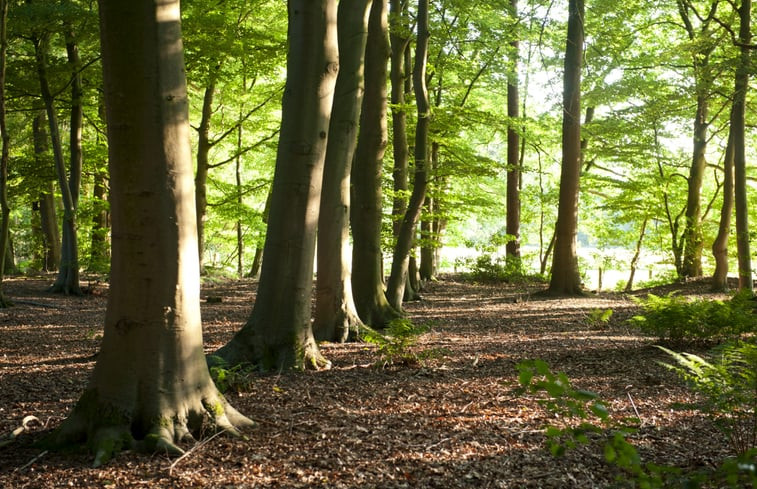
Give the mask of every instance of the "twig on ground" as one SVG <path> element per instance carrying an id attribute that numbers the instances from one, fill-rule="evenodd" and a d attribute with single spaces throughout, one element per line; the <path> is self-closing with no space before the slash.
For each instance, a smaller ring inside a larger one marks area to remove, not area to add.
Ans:
<path id="1" fill-rule="evenodd" d="M 173 461 L 169 467 L 169 476 L 173 476 L 173 470 L 178 463 L 192 454 L 207 444 L 215 438 L 220 435 L 226 432 L 226 430 L 222 430 L 209 437 L 197 443 L 183 454 Z"/>
<path id="2" fill-rule="evenodd" d="M 16 472 L 22 471 L 26 469 L 30 466 L 48 453 L 48 452 L 49 451 L 45 450 L 24 465 L 14 470 L 14 474 Z"/>

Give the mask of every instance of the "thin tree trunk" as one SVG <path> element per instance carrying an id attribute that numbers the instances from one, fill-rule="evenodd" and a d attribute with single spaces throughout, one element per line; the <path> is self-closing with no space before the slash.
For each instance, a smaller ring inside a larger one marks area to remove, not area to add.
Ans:
<path id="1" fill-rule="evenodd" d="M 50 291 L 63 293 L 69 295 L 82 295 L 79 280 L 78 248 L 76 232 L 76 205 L 78 198 L 71 190 L 73 182 L 78 181 L 77 168 L 71 167 L 71 174 L 67 180 L 66 168 L 53 97 L 49 87 L 47 75 L 47 63 L 49 34 L 43 34 L 42 37 L 34 39 L 36 65 L 42 98 L 45 106 L 53 149 L 54 161 L 63 203 L 64 211 L 62 225 L 62 246 L 61 259 L 58 275 Z M 76 146 L 76 136 L 73 126 L 77 124 L 75 120 L 76 100 L 81 100 L 77 95 L 72 102 L 72 126 L 71 130 L 73 146 Z M 77 164 L 74 159 L 75 149 L 72 153 L 72 164 Z M 77 77 L 73 78 L 72 88 Z"/>
<path id="2" fill-rule="evenodd" d="M 318 228 L 316 299 L 313 329 L 317 340 L 344 342 L 351 338 L 356 339 L 362 325 L 354 304 L 350 274 L 349 221 L 350 195 L 350 175 L 357 142 L 357 135 L 364 90 L 364 63 L 369 14 L 372 0 L 341 0 L 338 9 L 338 27 L 340 71 L 337 77 L 325 161 Z"/>
<path id="3" fill-rule="evenodd" d="M 243 195 L 241 169 L 242 137 L 243 132 L 242 123 L 237 126 L 237 134 L 235 164 L 235 180 L 237 195 L 237 206 L 240 211 L 243 205 Z M 236 223 L 237 253 L 237 277 L 242 278 L 244 274 L 243 261 L 244 250 L 243 231 L 243 224 L 241 218 L 238 217 Z M 242 115 L 240 110 L 240 120 Z"/>
<path id="4" fill-rule="evenodd" d="M 644 239 L 648 222 L 648 217 L 645 216 L 640 230 L 638 239 L 636 243 L 634 254 L 630 262 L 630 272 L 629 277 L 624 289 L 625 292 L 631 292 L 633 285 L 636 271 L 642 248 L 643 239 Z"/>
<path id="5" fill-rule="evenodd" d="M 393 142 L 393 191 L 392 224 L 393 236 L 396 241 L 407 204 L 409 152 L 407 138 L 407 114 L 404 106 L 407 87 L 406 82 L 408 78 L 405 68 L 406 54 L 409 50 L 410 39 L 405 33 L 407 29 L 407 0 L 390 0 L 390 28 L 391 62 L 390 66 L 392 126 Z"/>
<path id="6" fill-rule="evenodd" d="M 311 303 L 316 235 L 323 170 L 334 91 L 338 68 L 338 51 L 336 25 L 337 9 L 336 0 L 289 0 L 288 5 L 289 20 L 288 35 L 287 84 L 282 103 L 282 118 L 271 201 L 271 206 L 258 294 L 250 317 L 241 330 L 215 354 L 229 364 L 252 363 L 262 370 L 275 370 L 295 368 L 323 368 L 331 365 L 320 353 L 311 328 Z"/>
<path id="7" fill-rule="evenodd" d="M 750 46 L 751 42 L 751 0 L 742 0 L 739 12 L 740 22 L 739 39 L 741 54 L 737 68 L 734 93 L 731 128 L 734 134 L 734 166 L 736 230 L 739 279 L 739 288 L 753 291 L 753 284 L 749 232 L 748 212 L 749 206 L 747 195 L 746 175 L 745 126 L 746 96 L 749 86 L 749 74 L 752 67 Z"/>
<path id="8" fill-rule="evenodd" d="M 729 266 L 728 261 L 728 246 L 734 203 L 734 147 L 733 142 L 734 136 L 732 127 L 729 133 L 729 137 L 725 152 L 724 163 L 723 200 L 721 210 L 718 233 L 712 245 L 712 251 L 715 262 L 715 270 L 712 277 L 712 289 L 715 291 L 724 291 L 728 290 L 728 282 L 727 278 Z"/>
<path id="9" fill-rule="evenodd" d="M 204 273 L 205 267 L 204 259 L 205 239 L 205 223 L 207 216 L 207 183 L 209 168 L 209 155 L 211 144 L 209 137 L 209 131 L 212 114 L 212 107 L 215 90 L 215 79 L 213 76 L 205 88 L 203 99 L 201 120 L 197 130 L 198 136 L 198 146 L 196 160 L 195 187 L 195 198 L 196 212 L 198 221 L 197 225 L 198 235 L 198 248 L 200 260 L 200 274 Z"/>
<path id="10" fill-rule="evenodd" d="M 562 160 L 556 237 L 549 293 L 560 295 L 574 295 L 583 294 L 578 265 L 576 243 L 581 160 L 581 128 L 580 89 L 584 36 L 584 0 L 569 0 L 569 16 L 565 60 L 564 89 L 563 97 Z"/>
<path id="11" fill-rule="evenodd" d="M 259 276 L 263 258 L 263 246 L 257 244 L 250 272 L 248 276 L 251 278 L 258 278 Z M 272 192 L 272 185 L 268 192 L 262 216 L 262 223 L 267 226 L 269 218 Z"/>
<path id="12" fill-rule="evenodd" d="M 389 56 L 389 48 L 387 38 L 387 0 L 373 0 L 369 20 L 369 29 L 365 60 L 365 88 L 356 153 L 351 175 L 352 184 L 350 221 L 353 238 L 352 273 L 353 296 L 359 316 L 363 323 L 376 328 L 383 328 L 392 320 L 400 317 L 400 313 L 390 306 L 385 296 L 383 286 L 383 263 L 381 246 L 382 196 L 381 186 L 383 167 L 383 161 L 388 135 L 387 124 L 386 63 Z"/>
<path id="13" fill-rule="evenodd" d="M 0 0 L 0 142 L 1 146 L 0 151 L 0 308 L 8 307 L 11 303 L 6 299 L 3 290 L 3 284 L 5 273 L 5 260 L 9 245 L 10 211 L 7 195 L 7 186 L 10 138 L 6 122 L 6 99 L 5 90 L 7 46 L 8 48 L 7 34 L 8 0 Z"/>
<path id="14" fill-rule="evenodd" d="M 694 127 L 692 162 L 688 179 L 688 189 L 683 238 L 682 277 L 697 277 L 702 275 L 702 267 L 701 258 L 703 246 L 703 241 L 701 215 L 701 193 L 706 163 L 705 154 L 707 145 L 708 111 L 708 102 L 706 95 L 700 94 L 697 98 L 697 110 Z"/>
<path id="15" fill-rule="evenodd" d="M 428 138 L 430 119 L 430 107 L 426 81 L 426 68 L 428 53 L 429 32 L 428 27 L 428 0 L 419 0 L 417 16 L 417 33 L 415 57 L 415 63 L 413 71 L 413 85 L 418 112 L 416 131 L 414 155 L 414 173 L 413 188 L 394 249 L 391 272 L 387 285 L 387 298 L 392 307 L 401 311 L 408 271 L 409 253 L 413 243 L 416 224 L 420 215 L 427 185 L 429 159 Z"/>
<path id="16" fill-rule="evenodd" d="M 44 184 L 45 190 L 40 194 L 38 208 L 40 216 L 40 225 L 43 241 L 43 257 L 42 271 L 55 271 L 61 261 L 61 247 L 60 236 L 57 221 L 54 194 L 54 181 L 50 180 Z M 33 120 L 32 126 L 35 163 L 38 168 L 46 168 L 46 157 L 49 149 L 48 138 L 45 128 L 45 112 L 41 109 Z M 54 167 L 49 167 L 51 178 L 54 178 Z"/>
<path id="17" fill-rule="evenodd" d="M 506 260 L 520 266 L 520 214 L 521 210 L 520 193 L 521 178 L 520 155 L 520 138 L 518 130 L 519 124 L 515 122 L 519 117 L 519 79 L 518 75 L 519 55 L 519 41 L 516 37 L 510 44 L 510 53 L 512 65 L 512 70 L 508 77 L 507 92 L 507 109 L 509 121 L 507 135 L 506 225 L 506 234 L 511 237 L 506 246 Z M 515 20 L 518 16 L 518 0 L 510 0 L 511 15 Z"/>

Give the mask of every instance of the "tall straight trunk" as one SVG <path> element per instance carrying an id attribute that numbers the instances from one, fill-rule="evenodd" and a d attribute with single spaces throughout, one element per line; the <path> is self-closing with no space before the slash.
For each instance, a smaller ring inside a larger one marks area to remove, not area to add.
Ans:
<path id="1" fill-rule="evenodd" d="M 518 74 L 519 56 L 519 42 L 517 38 L 510 43 L 510 53 L 513 71 L 509 74 L 507 88 L 507 112 L 509 121 L 507 135 L 507 165 L 506 196 L 506 234 L 511 237 L 506 246 L 506 260 L 513 262 L 519 266 L 520 252 L 520 215 L 521 211 L 520 192 L 521 169 L 520 164 L 520 138 L 518 129 L 519 107 L 519 78 Z M 517 19 L 518 13 L 518 0 L 510 0 L 511 16 Z"/>
<path id="2" fill-rule="evenodd" d="M 420 225 L 420 235 L 421 239 L 420 252 L 420 264 L 418 269 L 420 281 L 429 281 L 434 279 L 436 268 L 435 259 L 436 257 L 435 252 L 438 242 L 438 236 L 434 233 L 435 211 L 435 200 L 431 195 L 426 195 Z"/>
<path id="3" fill-rule="evenodd" d="M 207 216 L 207 183 L 209 168 L 209 153 L 212 146 L 209 137 L 209 131 L 212 114 L 212 107 L 215 90 L 215 78 L 211 78 L 211 80 L 205 88 L 204 92 L 200 123 L 197 130 L 198 134 L 198 144 L 196 160 L 195 187 L 195 200 L 196 212 L 198 221 L 197 225 L 198 235 L 198 248 L 200 260 L 200 271 L 204 274 L 205 224 Z"/>
<path id="4" fill-rule="evenodd" d="M 385 296 L 383 286 L 383 263 L 381 246 L 382 196 L 381 186 L 383 167 L 383 158 L 388 140 L 387 120 L 386 65 L 389 54 L 387 27 L 387 0 L 372 0 L 365 60 L 365 92 L 360 120 L 360 130 L 351 175 L 352 183 L 350 221 L 353 236 L 352 277 L 353 295 L 359 316 L 364 323 L 376 328 L 383 328 L 392 320 L 400 316 L 399 312 L 390 306 Z"/>
<path id="5" fill-rule="evenodd" d="M 728 253 L 728 246 L 734 203 L 734 139 L 733 126 L 731 126 L 728 142 L 726 148 L 724 159 L 723 199 L 720 216 L 718 233 L 712 245 L 712 251 L 715 262 L 715 270 L 712 277 L 712 289 L 716 291 L 724 291 L 728 289 L 728 283 L 727 279 L 729 266 Z"/>
<path id="6" fill-rule="evenodd" d="M 701 214 L 701 193 L 706 164 L 705 154 L 707 145 L 708 114 L 709 103 L 706 95 L 700 93 L 697 97 L 697 108 L 694 126 L 692 161 L 688 179 L 688 188 L 683 239 L 683 249 L 681 277 L 697 277 L 702 275 L 702 265 L 701 260 L 703 245 Z"/>
<path id="7" fill-rule="evenodd" d="M 243 129 L 240 123 L 237 128 L 236 154 L 235 158 L 235 181 L 237 196 L 236 201 L 238 209 L 242 210 L 243 204 L 243 194 L 241 168 L 242 140 Z M 243 225 L 242 220 L 238 217 L 235 225 L 236 229 L 237 247 L 237 275 L 240 279 L 244 276 L 243 259 L 244 254 Z M 240 118 L 241 120 L 241 111 Z"/>
<path id="8" fill-rule="evenodd" d="M 581 159 L 581 125 L 580 88 L 584 38 L 584 0 L 570 0 L 567 40 L 564 67 L 563 117 L 562 132 L 562 160 L 557 223 L 551 278 L 549 292 L 553 294 L 577 295 L 583 294 L 577 259 L 577 230 Z"/>
<path id="9" fill-rule="evenodd" d="M 252 423 L 231 407 L 212 383 L 204 356 L 199 302 L 200 282 L 197 250 L 187 100 L 177 0 L 116 2 L 102 0 L 99 5 L 109 138 L 109 161 L 113 226 L 113 261 L 102 345 L 89 385 L 54 438 L 60 445 L 86 442 L 95 453 L 95 466 L 104 463 L 120 449 L 136 448 L 151 452 L 178 454 L 183 452 L 179 445 L 216 430 L 237 433 L 237 428 Z"/>
<path id="10" fill-rule="evenodd" d="M 273 185 L 269 220 L 258 294 L 251 314 L 246 324 L 216 355 L 229 364 L 252 363 L 264 371 L 294 368 L 321 368 L 331 365 L 320 353 L 311 328 L 311 303 L 314 259 L 321 188 L 334 90 L 338 69 L 338 53 L 336 24 L 337 0 L 289 0 L 288 5 L 289 24 L 288 36 L 287 82 L 282 103 L 282 120 Z"/>
<path id="11" fill-rule="evenodd" d="M 745 127 L 746 96 L 749 86 L 749 75 L 751 68 L 751 0 L 742 0 L 739 12 L 740 21 L 739 40 L 741 54 L 736 74 L 731 126 L 733 134 L 734 152 L 735 206 L 739 284 L 740 289 L 753 290 L 753 286 L 748 217 L 749 204 L 747 196 L 746 173 Z"/>
<path id="12" fill-rule="evenodd" d="M 407 137 L 407 113 L 404 106 L 407 87 L 406 82 L 408 78 L 405 68 L 406 60 L 406 54 L 409 50 L 410 39 L 406 33 L 407 25 L 407 6 L 408 0 L 390 0 L 390 43 L 391 47 L 390 64 L 391 103 L 393 146 L 393 189 L 392 226 L 394 239 L 396 239 L 401 225 L 401 220 L 404 215 L 407 203 L 409 152 Z"/>
<path id="13" fill-rule="evenodd" d="M 10 303 L 5 297 L 3 291 L 3 284 L 5 273 L 5 259 L 8 252 L 9 242 L 10 209 L 7 196 L 7 186 L 10 138 L 6 122 L 6 101 L 5 90 L 7 49 L 8 45 L 7 34 L 8 0 L 0 0 L 0 307 L 7 307 Z"/>
<path id="14" fill-rule="evenodd" d="M 91 247 L 90 254 L 90 269 L 101 271 L 107 270 L 109 265 L 109 246 L 108 242 L 109 226 L 108 211 L 106 207 L 107 197 L 107 187 L 106 176 L 101 172 L 96 172 L 94 177 L 93 194 L 93 201 L 95 205 L 95 210 L 92 220 Z"/>
<path id="15" fill-rule="evenodd" d="M 413 188 L 394 249 L 391 272 L 387 285 L 387 299 L 394 308 L 401 311 L 408 271 L 409 253 L 414 241 L 416 224 L 419 218 L 426 192 L 428 173 L 429 156 L 428 139 L 430 119 L 430 106 L 426 80 L 426 69 L 428 54 L 429 33 L 428 24 L 429 19 L 428 10 L 429 5 L 428 0 L 419 0 L 417 15 L 417 34 L 415 56 L 415 62 L 413 70 L 413 86 L 418 114 L 416 129 L 414 156 L 414 175 Z"/>
<path id="16" fill-rule="evenodd" d="M 62 243 L 61 260 L 57 278 L 50 291 L 61 292 L 68 295 L 82 295 L 79 280 L 78 246 L 76 228 L 76 207 L 78 199 L 78 186 L 73 193 L 71 184 L 79 181 L 81 168 L 74 166 L 78 163 L 76 159 L 77 149 L 71 150 L 72 165 L 68 179 L 62 145 L 54 103 L 53 95 L 50 90 L 47 74 L 47 65 L 49 34 L 44 34 L 40 37 L 34 39 L 36 66 L 42 98 L 45 106 L 53 149 L 54 162 L 64 208 L 62 223 Z M 81 97 L 77 95 L 72 98 L 71 135 L 73 146 L 77 146 L 81 141 L 74 126 L 80 127 L 77 111 L 77 100 L 80 107 Z M 74 76 L 72 80 L 72 93 L 77 93 L 75 87 L 78 76 Z M 73 68 L 77 73 L 79 68 Z M 71 65 L 78 66 L 76 62 Z"/>
<path id="17" fill-rule="evenodd" d="M 47 271 L 55 271 L 61 261 L 61 245 L 60 236 L 56 214 L 56 205 L 54 195 L 54 182 L 50 179 L 44 186 L 44 190 L 40 193 L 38 207 L 40 218 L 40 224 L 43 240 L 43 263 L 42 270 Z M 46 158 L 49 150 L 47 133 L 45 129 L 45 113 L 43 109 L 36 114 L 33 120 L 32 126 L 35 162 L 38 168 L 46 167 Z M 54 168 L 50 167 L 50 171 L 54 173 Z"/>
<path id="18" fill-rule="evenodd" d="M 325 161 L 318 228 L 316 299 L 313 329 L 317 340 L 344 342 L 351 338 L 357 338 L 361 324 L 353 299 L 350 273 L 349 220 L 350 196 L 350 176 L 357 140 L 357 135 L 364 90 L 364 63 L 369 14 L 372 0 L 341 0 L 338 8 L 339 72 L 336 83 Z"/>

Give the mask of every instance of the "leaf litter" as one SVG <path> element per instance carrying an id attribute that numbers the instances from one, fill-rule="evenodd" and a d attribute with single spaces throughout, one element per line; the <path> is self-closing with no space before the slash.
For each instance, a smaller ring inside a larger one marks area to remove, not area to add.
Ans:
<path id="1" fill-rule="evenodd" d="M 381 367 L 375 344 L 357 343 L 320 345 L 334 367 L 327 371 L 254 375 L 244 391 L 226 393 L 232 404 L 259 424 L 244 440 L 221 436 L 194 446 L 182 459 L 123 452 L 103 468 L 92 469 L 90 454 L 45 452 L 34 443 L 60 424 L 81 394 L 96 359 L 107 300 L 106 286 L 101 284 L 95 294 L 73 299 L 45 293 L 49 279 L 6 279 L 4 291 L 17 305 L 0 313 L 0 487 L 18 488 L 81 487 L 252 488 L 256 487 L 403 488 L 588 488 L 612 486 L 617 474 L 604 460 L 600 446 L 582 446 L 557 459 L 545 448 L 544 426 L 558 421 L 533 398 L 515 393 L 518 376 L 515 365 L 522 360 L 542 358 L 556 371 L 564 371 L 576 387 L 597 392 L 617 417 L 639 417 L 640 425 L 632 440 L 645 461 L 694 469 L 714 465 L 727 454 L 727 441 L 708 420 L 691 407 L 697 400 L 675 376 L 655 362 L 665 359 L 652 339 L 641 337 L 626 321 L 638 308 L 625 294 L 600 294 L 582 298 L 540 298 L 540 285 L 477 284 L 445 277 L 427 285 L 421 301 L 405 305 L 411 321 L 430 327 L 412 347 L 420 361 Z M 249 280 L 206 282 L 202 297 L 220 297 L 222 301 L 202 302 L 204 336 L 208 353 L 223 345 L 245 321 L 252 307 L 257 284 Z M 614 312 L 605 322 L 589 320 L 609 308 Z M 697 294 L 707 294 L 697 282 L 682 285 Z"/>

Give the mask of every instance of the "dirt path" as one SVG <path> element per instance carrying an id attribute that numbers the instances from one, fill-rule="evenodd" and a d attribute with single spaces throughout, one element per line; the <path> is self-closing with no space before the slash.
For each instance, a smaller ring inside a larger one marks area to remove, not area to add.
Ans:
<path id="1" fill-rule="evenodd" d="M 247 392 L 227 394 L 233 405 L 259 423 L 247 441 L 218 437 L 177 462 L 160 455 L 122 454 L 102 469 L 90 469 L 90 455 L 45 453 L 31 444 L 48 429 L 58 426 L 80 394 L 95 360 L 105 308 L 106 286 L 95 285 L 93 295 L 69 300 L 44 293 L 45 280 L 12 280 L 5 285 L 6 295 L 23 301 L 12 309 L 0 310 L 0 435 L 19 427 L 26 415 L 40 419 L 13 444 L 0 449 L 0 487 L 201 487 L 458 488 L 605 488 L 616 476 L 596 449 L 582 448 L 556 460 L 544 450 L 543 425 L 554 421 L 533 399 L 516 395 L 516 364 L 524 359 L 541 358 L 570 376 L 576 386 L 598 392 L 617 416 L 639 416 L 643 424 L 633 440 L 646 460 L 688 467 L 708 466 L 723 456 L 727 447 L 722 436 L 694 411 L 673 408 L 693 400 L 689 392 L 655 361 L 664 359 L 651 340 L 637 336 L 624 320 L 634 314 L 634 303 L 620 295 L 605 295 L 579 299 L 546 299 L 531 295 L 533 288 L 503 285 L 476 285 L 448 280 L 430 284 L 422 301 L 406 306 L 413 321 L 431 326 L 412 351 L 430 356 L 421 363 L 377 368 L 376 346 L 363 344 L 322 344 L 323 351 L 335 366 L 329 371 L 255 376 Z M 206 343 L 209 351 L 221 346 L 245 320 L 254 298 L 254 283 L 242 281 L 205 286 L 203 294 L 223 297 L 222 303 L 202 304 Z M 592 310 L 614 310 L 609 325 L 596 325 L 588 318 Z"/>

